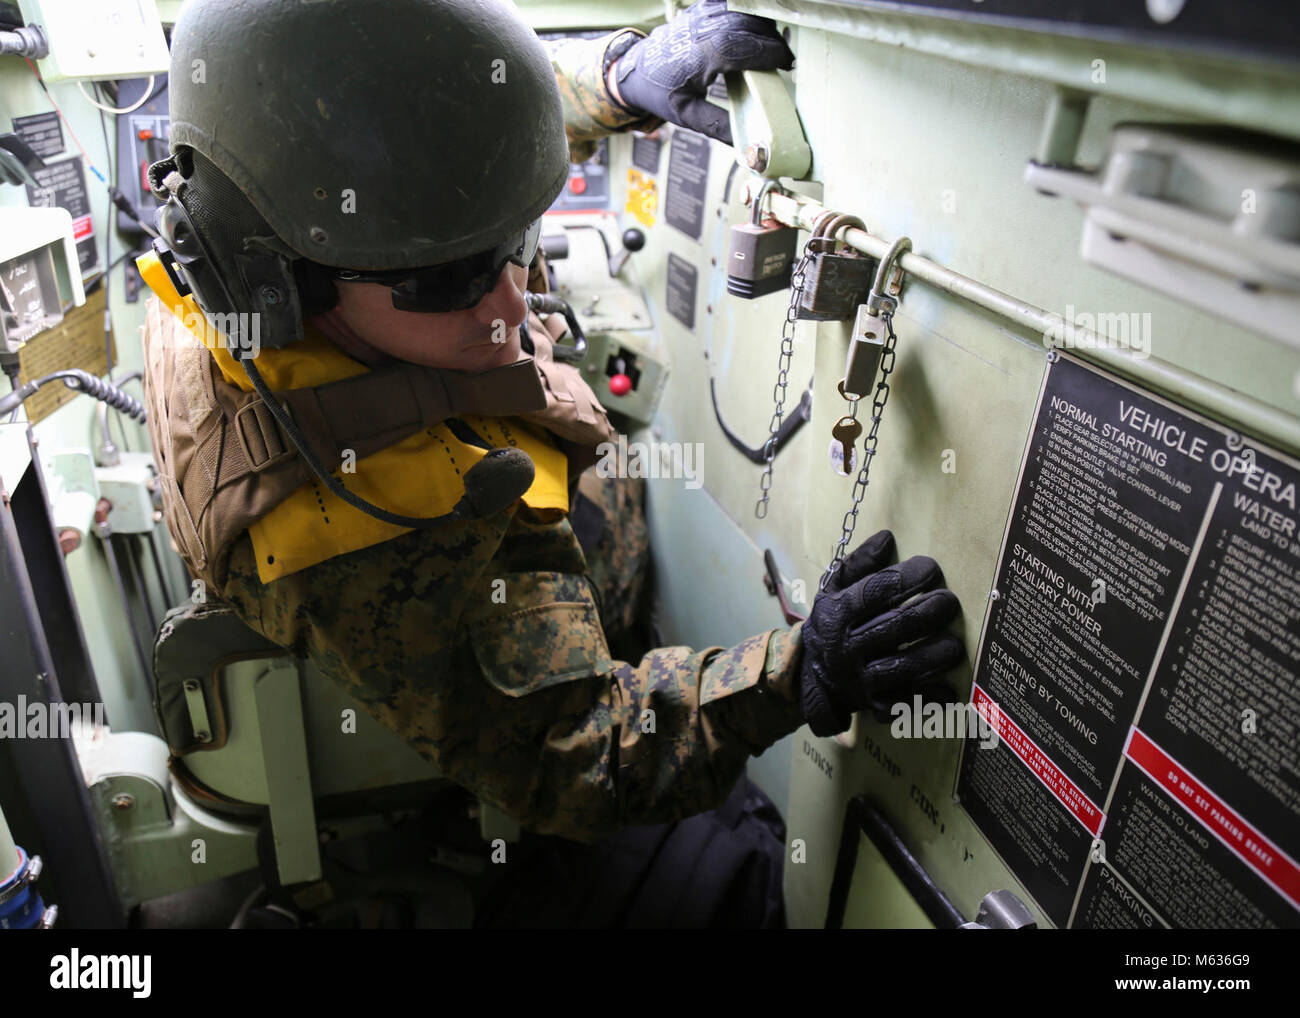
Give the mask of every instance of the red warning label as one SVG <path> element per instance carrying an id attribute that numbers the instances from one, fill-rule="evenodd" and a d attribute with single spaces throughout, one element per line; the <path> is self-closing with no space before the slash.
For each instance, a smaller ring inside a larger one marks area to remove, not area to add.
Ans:
<path id="1" fill-rule="evenodd" d="M 1073 781 L 1062 772 L 1006 714 L 1000 711 L 985 691 L 977 686 L 974 690 L 972 702 L 997 730 L 1000 737 L 1086 829 L 1095 837 L 1100 833 L 1105 818 L 1102 812 Z"/>
<path id="2" fill-rule="evenodd" d="M 1127 756 L 1239 857 L 1260 874 L 1266 881 L 1296 904 L 1300 906 L 1300 867 L 1139 730 L 1133 729 L 1126 752 Z"/>

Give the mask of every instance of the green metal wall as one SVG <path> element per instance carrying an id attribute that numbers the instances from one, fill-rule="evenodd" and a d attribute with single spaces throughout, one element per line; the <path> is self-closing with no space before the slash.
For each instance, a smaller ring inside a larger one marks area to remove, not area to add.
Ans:
<path id="1" fill-rule="evenodd" d="M 1078 252 L 1082 213 L 1071 201 L 1044 197 L 1022 182 L 1023 168 L 1036 149 L 1054 82 L 1096 91 L 1079 154 L 1083 164 L 1100 158 L 1112 127 L 1123 120 L 1222 120 L 1300 136 L 1296 78 L 1269 68 L 1139 53 L 1117 46 L 993 32 L 878 15 L 835 4 L 739 0 L 732 6 L 774 17 L 793 28 L 796 96 L 825 205 L 863 217 L 872 233 L 889 239 L 906 234 L 925 257 L 1042 308 L 1151 312 L 1154 357 L 1177 371 L 1210 378 L 1275 410 L 1280 432 L 1300 413 L 1300 353 L 1084 263 Z M 647 294 L 658 331 L 652 350 L 672 371 L 653 427 L 633 438 L 703 443 L 703 489 L 666 479 L 648 482 L 650 518 L 664 639 L 693 646 L 728 645 L 782 622 L 776 602 L 763 588 L 762 549 L 773 548 L 784 577 L 803 581 L 810 598 L 833 547 L 852 487 L 828 465 L 829 428 L 845 407 L 833 389 L 843 366 L 848 326 L 799 324 L 787 412 L 815 375 L 814 419 L 778 458 L 770 515 L 754 519 L 760 471 L 728 446 L 713 418 L 708 379 L 714 375 L 727 422 L 753 445 L 761 444 L 769 421 L 785 293 L 746 303 L 725 294 L 728 227 L 745 219 L 742 171 L 723 198 L 733 152 L 713 144 L 702 238 L 697 242 L 664 223 L 662 203 L 670 146 L 661 154 L 659 220 L 632 263 Z M 1042 337 L 914 279 L 902 291 L 896 383 L 881 431 L 881 449 L 854 542 L 889 526 L 903 556 L 922 552 L 938 559 L 965 609 L 960 625 L 973 660 L 1014 485 L 1045 364 Z M 1018 885 L 952 800 L 958 745 L 946 741 L 893 741 L 886 727 L 863 720 L 864 746 L 852 751 L 801 730 L 752 763 L 751 772 L 781 806 L 793 841 L 803 841 L 807 861 L 787 863 L 788 918 L 796 927 L 821 925 L 847 799 L 869 791 L 940 886 L 969 917 L 987 891 Z M 67 560 L 97 675 L 116 728 L 153 731 L 153 721 L 100 550 L 90 540 Z M 847 924 L 922 925 L 926 923 L 870 850 L 864 848 Z M 554 3 L 520 3 L 537 28 L 589 28 L 648 22 L 663 9 L 655 2 Z M 665 312 L 666 260 L 672 252 L 699 268 L 698 320 L 690 331 Z M 24 62 L 0 61 L 1 119 L 45 111 L 50 105 Z M 37 428 L 42 444 L 97 445 L 93 401 L 79 398 Z M 142 306 L 124 303 L 120 267 L 111 284 L 121 371 L 139 367 Z M 95 164 L 108 167 L 97 113 L 67 84 L 51 88 Z M 103 263 L 108 199 L 88 175 Z M 611 145 L 613 182 L 626 180 L 630 139 Z M 1106 59 L 1109 85 L 1092 84 L 1092 61 Z M 0 204 L 25 204 L 17 188 L 0 188 Z M 960 692 L 969 691 L 970 668 L 953 676 Z M 127 424 L 134 448 L 144 448 L 144 431 Z M 947 450 L 956 454 L 956 472 L 941 469 Z M 18 442 L 17 428 L 3 428 L 0 442 Z"/>
<path id="2" fill-rule="evenodd" d="M 118 731 L 156 731 L 152 706 L 130 638 L 119 597 L 97 537 L 90 536 L 65 559 L 83 631 L 111 725 Z M 83 99 L 74 82 L 49 85 L 49 91 L 68 121 L 63 127 L 66 153 L 49 157 L 50 163 L 82 153 L 77 141 L 86 148 L 83 163 L 101 269 L 124 252 L 123 239 L 115 233 L 107 243 L 110 204 L 106 189 L 90 170 L 87 161 L 111 178 L 115 125 L 111 116 L 104 115 L 109 142 L 107 150 L 99 112 Z M 58 448 L 96 449 L 101 440 L 96 421 L 96 401 L 78 396 L 35 426 L 41 457 Z M 142 367 L 139 333 L 144 321 L 144 302 L 125 302 L 125 265 L 120 263 L 111 275 L 110 301 L 118 360 L 113 376 L 119 377 Z M 10 131 L 10 118 L 51 111 L 53 106 L 26 62 L 16 57 L 0 59 L 0 126 Z M 26 462 L 25 425 L 0 426 L 7 483 L 17 483 L 18 476 L 9 477 L 9 464 Z M 172 554 L 165 526 L 158 524 L 155 544 L 165 552 L 173 591 L 182 590 L 184 573 L 178 557 Z M 131 450 L 148 450 L 147 430 L 120 415 Z M 27 207 L 25 188 L 0 185 L 0 207 Z M 157 605 L 163 598 L 148 567 L 145 580 Z M 115 443 L 122 444 L 117 421 L 109 426 Z M 131 382 L 125 389 L 139 400 L 139 383 Z"/>
<path id="3" fill-rule="evenodd" d="M 792 24 L 797 102 L 827 206 L 860 216 L 879 237 L 910 236 L 918 254 L 1042 309 L 1151 312 L 1153 358 L 1171 369 L 1175 388 L 1191 372 L 1274 408 L 1272 442 L 1287 449 L 1300 402 L 1296 351 L 1085 263 L 1078 252 L 1083 214 L 1072 202 L 1038 194 L 1021 177 L 1038 144 L 1054 81 L 1094 90 L 1078 161 L 1091 165 L 1103 155 L 1111 127 L 1126 119 L 1171 122 L 1215 118 L 1296 132 L 1297 82 L 1266 67 L 1218 68 L 1210 61 L 1134 55 L 1120 47 L 927 25 L 871 16 L 836 5 L 743 0 L 734 6 Z M 637 260 L 673 372 L 654 429 L 664 441 L 703 442 L 705 488 L 691 492 L 679 481 L 650 481 L 651 527 L 670 643 L 725 644 L 781 622 L 775 600 L 763 590 L 761 548 L 773 547 L 785 577 L 803 579 L 811 595 L 832 550 L 851 493 L 851 480 L 833 475 L 827 456 L 831 425 L 846 407 L 834 390 L 843 368 L 848 325 L 799 323 L 788 412 L 809 376 L 816 373 L 814 420 L 779 457 L 770 515 L 754 519 L 760 470 L 728 447 L 712 417 L 707 376 L 713 371 L 728 424 L 758 445 L 769 423 L 785 292 L 747 303 L 725 295 L 727 228 L 743 219 L 740 173 L 729 203 L 721 201 L 731 151 L 713 145 L 703 239 L 696 243 L 661 220 Z M 906 284 L 896 324 L 899 340 L 897 379 L 881 430 L 881 447 L 854 543 L 884 526 L 894 530 L 902 557 L 923 552 L 937 558 L 965 610 L 960 624 L 972 663 L 1046 358 L 1042 336 L 913 279 Z M 851 751 L 802 729 L 755 762 L 751 771 L 786 811 L 790 841 L 803 840 L 807 862 L 786 861 L 787 902 L 792 925 L 822 924 L 847 800 L 869 792 L 931 875 L 968 918 L 988 891 L 1018 885 L 953 800 L 958 743 L 894 740 L 885 726 L 863 718 L 864 746 Z M 912 902 L 866 846 L 845 922 L 865 925 L 925 925 Z M 699 317 L 692 332 L 665 313 L 665 257 L 670 251 L 700 267 Z M 1106 59 L 1110 86 L 1091 85 L 1092 60 Z M 953 675 L 959 692 L 969 693 L 970 666 Z M 946 450 L 955 453 L 956 472 L 942 470 Z"/>

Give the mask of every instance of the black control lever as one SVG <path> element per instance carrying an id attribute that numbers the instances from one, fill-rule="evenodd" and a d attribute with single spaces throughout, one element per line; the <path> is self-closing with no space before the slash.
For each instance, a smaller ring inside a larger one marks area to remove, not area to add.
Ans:
<path id="1" fill-rule="evenodd" d="M 632 253 L 639 251 L 645 246 L 645 234 L 637 228 L 629 228 L 623 232 L 621 239 L 623 248 L 619 253 L 609 258 L 609 270 L 611 278 L 617 277 L 626 261 Z"/>
<path id="2" fill-rule="evenodd" d="M 802 426 L 811 419 L 812 397 L 812 383 L 805 390 L 798 405 L 782 422 L 775 437 L 774 457 Z M 749 447 L 725 423 L 718 403 L 715 379 L 710 378 L 710 388 L 715 416 L 720 428 L 731 445 L 753 463 L 761 465 L 766 464 L 765 443 L 756 448 Z"/>
<path id="3" fill-rule="evenodd" d="M 766 574 L 763 581 L 769 593 L 776 596 L 787 625 L 792 625 L 805 620 L 806 616 L 795 611 L 786 596 L 784 590 L 780 573 L 771 549 L 764 549 L 764 559 Z"/>
<path id="4" fill-rule="evenodd" d="M 567 235 L 563 233 L 558 234 L 544 234 L 541 238 L 541 248 L 546 261 L 549 263 L 569 258 L 569 241 Z"/>
<path id="5" fill-rule="evenodd" d="M 558 313 L 563 315 L 573 340 L 573 345 L 554 344 L 554 356 L 557 361 L 575 362 L 583 359 L 587 350 L 587 340 L 574 311 L 567 301 L 553 293 L 543 294 L 527 292 L 525 296 L 527 307 L 538 314 Z"/>
<path id="6" fill-rule="evenodd" d="M 645 242 L 645 234 L 637 228 L 630 228 L 624 231 L 621 238 L 622 247 L 617 254 L 611 253 L 608 240 L 603 229 L 591 224 L 565 225 L 566 230 L 588 229 L 594 231 L 599 235 L 606 254 L 608 271 L 611 278 L 617 277 L 630 254 L 643 249 Z M 568 247 L 567 242 L 561 247 L 555 240 L 550 241 L 557 251 L 563 251 L 558 257 L 563 258 L 568 257 Z M 551 257 L 547 248 L 547 258 Z M 544 242 L 549 238 L 543 238 Z"/>

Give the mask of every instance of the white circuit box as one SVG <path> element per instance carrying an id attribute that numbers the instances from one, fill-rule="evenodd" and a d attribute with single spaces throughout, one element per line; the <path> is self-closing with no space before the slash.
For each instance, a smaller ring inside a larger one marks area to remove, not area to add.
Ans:
<path id="1" fill-rule="evenodd" d="M 119 79 L 167 73 L 169 65 L 169 55 L 156 0 L 19 0 L 20 11 L 27 26 L 40 26 L 48 40 L 51 54 L 37 63 L 45 82 Z"/>

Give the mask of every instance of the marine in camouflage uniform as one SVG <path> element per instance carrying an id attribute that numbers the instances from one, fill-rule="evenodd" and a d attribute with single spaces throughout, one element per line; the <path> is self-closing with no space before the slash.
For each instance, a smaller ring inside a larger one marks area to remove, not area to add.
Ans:
<path id="1" fill-rule="evenodd" d="M 418 530 L 263 584 L 247 533 L 232 548 L 220 593 L 254 630 L 305 657 L 343 686 L 375 717 L 439 767 L 443 774 L 537 831 L 590 841 L 627 825 L 666 822 L 712 808 L 724 800 L 744 771 L 746 761 L 803 723 L 796 687 L 800 663 L 800 628 L 765 631 L 732 648 L 659 647 L 633 663 L 613 659 L 608 646 L 626 638 L 637 622 L 648 561 L 642 483 L 637 480 L 601 479 L 590 469 L 580 478 L 579 493 L 599 509 L 604 522 L 585 554 L 568 517 L 548 523 L 521 502 L 499 516 Z M 648 128 L 660 123 L 619 108 L 605 88 L 605 69 L 642 34 L 628 29 L 597 40 L 564 40 L 547 45 L 563 96 L 571 152 L 578 159 L 591 152 L 598 137 L 633 125 Z"/>

